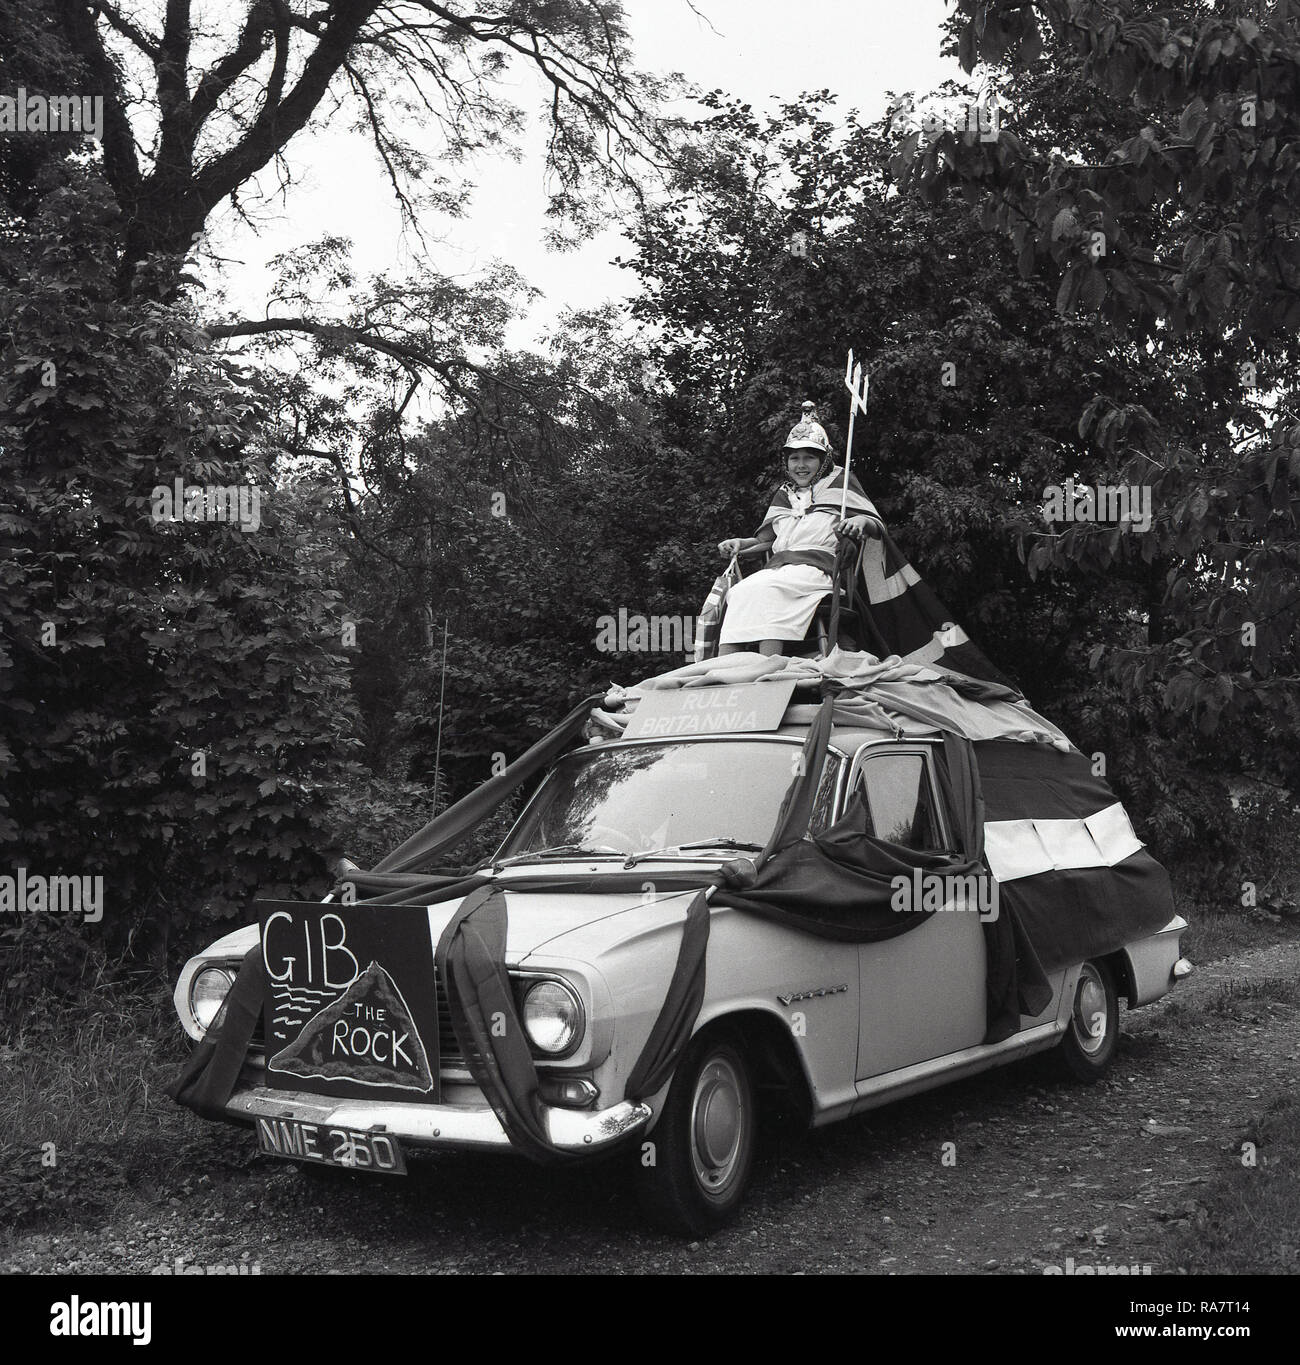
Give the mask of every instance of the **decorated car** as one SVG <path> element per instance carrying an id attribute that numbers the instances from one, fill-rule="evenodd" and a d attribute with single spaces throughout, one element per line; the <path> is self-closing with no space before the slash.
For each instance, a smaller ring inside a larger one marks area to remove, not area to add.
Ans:
<path id="1" fill-rule="evenodd" d="M 729 654 L 590 698 L 504 773 L 446 811 L 368 872 L 344 861 L 335 890 L 322 902 L 261 902 L 257 921 L 216 942 L 185 965 L 174 994 L 181 1023 L 198 1045 L 172 1093 L 204 1116 L 253 1126 L 262 1151 L 304 1164 L 401 1174 L 411 1153 L 448 1148 L 510 1149 L 543 1163 L 572 1162 L 624 1148 L 648 1214 L 667 1227 L 699 1235 L 734 1215 L 750 1180 L 760 1119 L 816 1127 L 1049 1048 L 1067 1072 L 1086 1083 L 1103 1073 L 1117 1051 L 1121 997 L 1131 1010 L 1161 997 L 1188 970 L 1166 873 L 1146 851 L 1096 766 L 1010 688 L 935 667 L 836 649 L 818 659 Z M 541 779 L 493 860 L 467 872 L 437 871 L 437 861 L 512 793 Z"/>

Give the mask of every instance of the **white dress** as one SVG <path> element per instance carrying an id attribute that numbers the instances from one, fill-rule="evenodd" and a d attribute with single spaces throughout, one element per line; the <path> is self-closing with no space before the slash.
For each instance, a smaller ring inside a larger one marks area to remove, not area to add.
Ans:
<path id="1" fill-rule="evenodd" d="M 831 575 L 809 564 L 787 564 L 774 569 L 764 569 L 747 577 L 728 592 L 719 638 L 720 645 L 742 644 L 766 640 L 797 641 L 804 640 L 818 603 L 832 591 Z M 771 521 L 777 535 L 772 547 L 774 553 L 817 551 L 835 555 L 838 514 L 809 510 L 813 495 L 812 489 L 790 495 L 794 510 Z"/>

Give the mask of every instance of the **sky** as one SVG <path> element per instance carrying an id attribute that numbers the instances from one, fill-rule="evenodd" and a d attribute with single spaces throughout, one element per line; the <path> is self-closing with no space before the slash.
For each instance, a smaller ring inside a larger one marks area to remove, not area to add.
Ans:
<path id="1" fill-rule="evenodd" d="M 830 88 L 843 109 L 856 108 L 870 118 L 884 111 L 888 91 L 927 91 L 961 74 L 956 62 L 939 58 L 940 27 L 948 7 L 943 0 L 805 0 L 801 5 L 752 0 L 624 0 L 637 63 L 645 70 L 678 72 L 704 89 L 719 88 L 763 110 L 807 91 Z M 210 222 L 209 248 L 217 254 L 229 306 L 245 316 L 264 316 L 270 275 L 265 264 L 276 254 L 299 248 L 328 232 L 353 239 L 353 262 L 362 276 L 380 270 L 397 273 L 410 263 L 420 244 L 404 234 L 391 191 L 368 141 L 340 126 L 326 125 L 291 144 L 289 157 L 297 183 L 275 216 L 262 215 L 256 235 L 226 208 Z M 611 264 L 614 256 L 629 254 L 628 243 L 613 226 L 576 251 L 561 253 L 547 249 L 541 125 L 531 130 L 522 162 L 489 159 L 472 168 L 476 189 L 465 217 L 424 224 L 434 266 L 450 275 L 472 275 L 498 258 L 512 265 L 545 295 L 507 339 L 517 346 L 537 337 L 563 308 L 592 307 L 635 290 L 634 275 Z M 540 105 L 540 95 L 528 100 L 524 87 L 525 107 Z"/>

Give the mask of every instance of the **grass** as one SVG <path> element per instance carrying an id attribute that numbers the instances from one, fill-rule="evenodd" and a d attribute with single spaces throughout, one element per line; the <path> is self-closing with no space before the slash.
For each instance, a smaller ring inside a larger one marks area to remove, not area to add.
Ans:
<path id="1" fill-rule="evenodd" d="M 1196 964 L 1202 966 L 1229 958 L 1271 941 L 1270 935 L 1277 933 L 1277 926 L 1238 911 L 1226 913 L 1213 907 L 1194 905 L 1185 908 L 1180 905 L 1179 911 L 1190 924 L 1181 941 L 1183 955 Z"/>
<path id="2" fill-rule="evenodd" d="M 101 990 L 76 999 L 38 1002 L 26 1011 L 22 1023 L 7 1028 L 0 1043 L 0 1226 L 19 1227 L 75 1213 L 96 1214 L 114 1206 L 133 1186 L 160 1181 L 186 1163 L 197 1129 L 161 1088 L 185 1055 L 169 1002 Z"/>
<path id="3" fill-rule="evenodd" d="M 1193 1229 L 1180 1230 L 1179 1264 L 1191 1274 L 1300 1273 L 1300 1099 L 1287 1096 L 1277 1099 L 1251 1131 L 1247 1140 L 1255 1144 L 1255 1166 L 1241 1165 L 1225 1174 L 1200 1197 L 1207 1216 Z"/>
<path id="4" fill-rule="evenodd" d="M 1240 1017 L 1243 1013 L 1243 1006 L 1251 1002 L 1266 1001 L 1300 1006 L 1300 979 L 1293 977 L 1266 977 L 1255 979 L 1231 979 L 1220 984 L 1214 993 L 1201 1007 L 1206 1013 L 1227 1017 Z"/>

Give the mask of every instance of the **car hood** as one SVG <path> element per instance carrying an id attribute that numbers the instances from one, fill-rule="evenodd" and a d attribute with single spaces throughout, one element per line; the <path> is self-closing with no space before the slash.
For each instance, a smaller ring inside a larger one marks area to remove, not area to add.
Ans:
<path id="1" fill-rule="evenodd" d="M 700 886 L 709 884 L 714 867 L 704 863 L 645 864 L 642 890 L 578 893 L 556 890 L 510 891 L 510 869 L 498 881 L 507 898 L 508 917 L 506 959 L 516 966 L 541 949 L 582 957 L 600 952 L 608 943 L 659 930 L 664 924 L 681 920 L 684 902 L 695 893 L 690 890 L 652 891 L 655 871 L 699 870 Z M 240 958 L 259 941 L 257 925 L 249 925 L 223 937 L 200 954 L 205 958 Z M 435 943 L 463 901 L 459 899 L 432 905 L 428 911 L 432 939 Z M 569 876 L 599 874 L 600 870 L 585 864 L 563 869 Z M 536 876 L 536 866 L 518 869 L 518 876 Z M 635 925 L 618 919 L 634 911 L 639 912 Z"/>
<path id="2" fill-rule="evenodd" d="M 499 883 L 506 896 L 508 914 L 506 960 L 515 965 L 542 950 L 577 957 L 594 957 L 609 944 L 645 932 L 654 932 L 665 922 L 680 921 L 685 903 L 695 892 L 691 890 L 652 890 L 656 866 L 647 864 L 640 889 L 585 893 L 539 890 L 511 891 L 509 874 L 502 876 Z M 460 902 L 430 907 L 430 924 L 436 939 L 450 920 Z M 711 880 L 712 867 L 696 865 L 702 887 Z M 686 865 L 676 862 L 670 869 L 679 874 Z M 591 867 L 582 867 L 581 874 L 591 873 Z M 535 867 L 520 875 L 536 874 Z"/>

